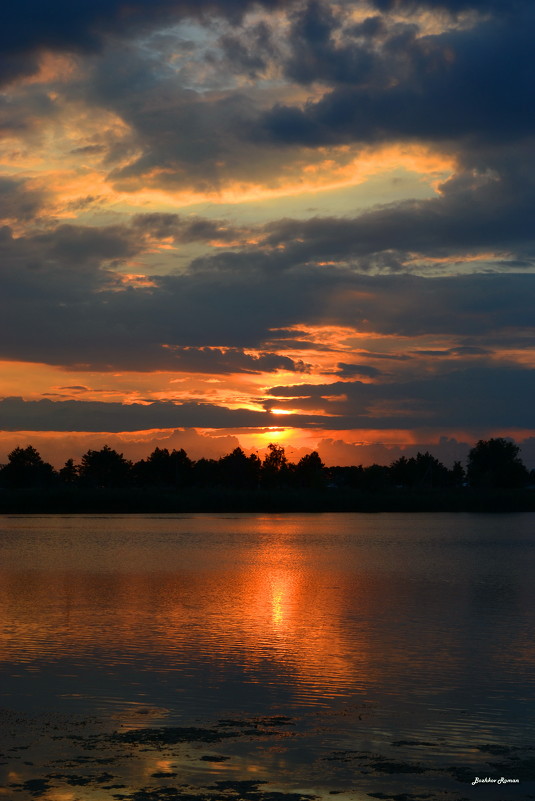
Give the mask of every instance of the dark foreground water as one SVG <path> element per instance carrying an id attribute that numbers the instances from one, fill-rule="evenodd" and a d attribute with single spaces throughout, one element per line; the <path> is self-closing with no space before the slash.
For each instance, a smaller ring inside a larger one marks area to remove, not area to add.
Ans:
<path id="1" fill-rule="evenodd" d="M 0 518 L 0 799 L 171 801 L 199 799 L 266 801 L 296 801 L 304 797 L 408 801 L 535 798 L 535 515 L 403 515 L 387 514 L 239 515 L 172 516 L 20 516 Z"/>

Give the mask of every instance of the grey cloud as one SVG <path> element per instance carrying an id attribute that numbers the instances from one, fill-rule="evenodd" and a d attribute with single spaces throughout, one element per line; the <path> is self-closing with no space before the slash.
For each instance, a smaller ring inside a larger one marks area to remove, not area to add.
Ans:
<path id="1" fill-rule="evenodd" d="M 446 372 L 408 381 L 377 384 L 366 384 L 359 382 L 336 382 L 332 384 L 271 387 L 269 393 L 281 408 L 322 409 L 324 413 L 340 416 L 329 420 L 329 428 L 341 427 L 354 428 L 373 428 L 444 429 L 467 426 L 475 429 L 504 427 L 531 428 L 533 424 L 532 401 L 535 390 L 535 371 L 530 369 L 488 367 Z M 280 399 L 296 397 L 300 399 L 295 402 Z"/>
<path id="2" fill-rule="evenodd" d="M 500 337 L 508 337 L 521 348 L 530 346 L 522 329 L 532 327 L 535 275 L 470 275 L 429 279 L 408 275 L 362 275 L 343 268 L 303 265 L 275 271 L 268 253 L 251 251 L 225 254 L 193 263 L 190 270 L 182 274 L 151 277 L 152 286 L 127 286 L 109 266 L 139 252 L 146 243 L 136 230 L 120 226 L 103 229 L 85 229 L 63 225 L 57 230 L 14 239 L 8 230 L 0 230 L 0 252 L 3 289 L 0 320 L 0 352 L 2 357 L 84 368 L 154 370 L 209 365 L 206 369 L 292 369 L 300 372 L 305 366 L 273 356 L 269 345 L 280 332 L 295 326 L 323 324 L 345 325 L 361 331 L 392 335 L 446 334 L 460 339 L 459 347 L 500 347 Z M 262 363 L 241 352 L 250 348 L 260 350 Z M 237 349 L 210 353 L 201 348 Z"/>
<path id="3" fill-rule="evenodd" d="M 96 228 L 65 224 L 60 226 L 53 231 L 34 234 L 31 238 L 33 246 L 45 254 L 45 259 L 51 259 L 57 262 L 71 266 L 83 263 L 94 264 L 110 261 L 122 260 L 139 252 L 140 248 L 139 244 L 136 240 L 135 234 L 120 226 L 112 226 Z"/>
<path id="4" fill-rule="evenodd" d="M 111 143 L 103 163 L 109 168 L 108 180 L 120 191 L 134 191 L 141 187 L 151 187 L 175 191 L 190 187 L 199 192 L 214 191 L 233 181 L 274 185 L 286 182 L 288 174 L 295 166 L 295 148 L 279 143 L 275 149 L 258 136 L 257 128 L 263 112 L 282 91 L 275 86 L 254 86 L 232 78 L 226 63 L 215 65 L 208 63 L 207 56 L 197 55 L 194 74 L 211 73 L 205 79 L 206 85 L 199 86 L 183 71 L 172 69 L 161 59 L 153 58 L 133 43 L 128 43 L 106 50 L 94 64 L 90 76 L 70 88 L 69 97 L 111 111 L 125 122 L 130 132 L 117 144 Z M 301 155 L 309 161 L 323 161 L 323 155 L 308 152 Z M 130 157 L 125 165 L 125 149 Z"/>
<path id="5" fill-rule="evenodd" d="M 54 401 L 46 399 L 38 401 L 25 401 L 17 396 L 0 400 L 0 431 L 50 431 L 73 432 L 77 431 L 112 432 L 140 431 L 158 428 L 231 428 L 254 427 L 270 425 L 274 419 L 266 412 L 257 412 L 245 409 L 232 410 L 221 406 L 193 401 L 184 403 L 161 402 L 125 404 L 110 402 L 67 400 L 69 401 Z M 314 417 L 296 416 L 297 425 L 319 425 L 320 419 Z"/>
<path id="6" fill-rule="evenodd" d="M 224 17 L 237 23 L 252 5 L 273 9 L 284 5 L 284 0 L 199 0 L 108 0 L 95 0 L 72 3 L 67 0 L 48 0 L 46 4 L 38 0 L 20 0 L 4 8 L 0 37 L 0 78 L 5 82 L 22 75 L 30 75 L 37 70 L 37 55 L 44 50 L 89 53 L 98 52 L 106 40 L 111 37 L 118 39 L 147 32 L 155 28 L 189 17 L 200 18 L 212 16 Z"/>
<path id="7" fill-rule="evenodd" d="M 287 410 L 300 409 L 300 413 L 292 415 L 291 422 L 293 427 L 332 429 L 383 429 L 446 430 L 469 427 L 476 431 L 495 428 L 530 428 L 532 424 L 532 399 L 535 388 L 535 371 L 518 368 L 494 368 L 455 370 L 441 374 L 427 375 L 419 379 L 378 384 L 364 384 L 356 381 L 317 385 L 275 386 L 268 393 L 273 399 L 273 405 Z M 231 410 L 212 404 L 193 401 L 185 403 L 160 402 L 124 405 L 119 403 L 72 401 L 24 401 L 19 398 L 7 398 L 0 402 L 0 429 L 5 430 L 120 431 L 146 430 L 153 428 L 193 427 L 227 428 L 266 426 L 272 418 L 263 413 L 241 409 Z"/>
<path id="8" fill-rule="evenodd" d="M 347 23 L 345 14 L 336 13 L 331 5 L 315 0 L 310 0 L 294 11 L 289 35 L 290 55 L 283 62 L 287 76 L 298 83 L 309 84 L 319 81 L 329 86 L 341 85 L 364 86 L 384 89 L 393 73 L 400 79 L 404 74 L 409 62 L 408 53 L 415 53 L 419 46 L 417 42 L 418 26 L 413 24 L 390 23 L 386 17 L 371 17 L 356 25 Z"/>
<path id="9" fill-rule="evenodd" d="M 299 373 L 310 372 L 310 366 L 299 360 L 294 360 L 286 356 L 275 353 L 263 352 L 256 354 L 249 354 L 238 348 L 163 346 L 155 345 L 151 357 L 140 364 L 138 353 L 132 354 L 133 358 L 129 365 L 130 369 L 166 370 L 214 374 L 242 373 L 257 374 L 266 372 L 270 373 L 282 370 Z M 107 370 L 119 368 L 125 365 L 125 358 L 123 354 L 116 363 L 106 358 L 106 354 L 102 354 L 101 362 L 91 360 L 91 366 Z"/>
<path id="10" fill-rule="evenodd" d="M 43 208 L 47 200 L 47 194 L 44 190 L 33 188 L 29 182 L 24 180 L 8 177 L 0 176 L 0 220 L 8 220 L 15 219 L 21 221 L 27 221 L 33 219 Z"/>
<path id="11" fill-rule="evenodd" d="M 139 232 L 161 237 L 170 236 L 181 242 L 220 240 L 241 243 L 241 254 L 221 252 L 211 259 L 204 257 L 195 262 L 194 269 L 283 269 L 335 260 L 349 264 L 359 271 L 411 271 L 411 257 L 417 254 L 425 266 L 426 258 L 445 259 L 444 267 L 457 256 L 461 262 L 464 255 L 492 251 L 506 254 L 507 260 L 494 258 L 499 269 L 522 269 L 533 265 L 535 246 L 530 209 L 535 203 L 535 171 L 531 166 L 532 141 L 527 141 L 512 154 L 490 149 L 484 157 L 473 152 L 464 154 L 468 161 L 483 161 L 475 166 L 468 163 L 440 187 L 440 196 L 423 200 L 410 200 L 373 209 L 355 218 L 313 218 L 306 220 L 282 219 L 264 226 L 250 229 L 216 220 L 167 214 L 137 215 L 133 224 Z M 246 246 L 252 233 L 260 240 L 260 246 Z"/>
<path id="12" fill-rule="evenodd" d="M 130 134 L 126 141 L 132 156 L 125 166 L 124 161 L 125 140 L 111 149 L 105 161 L 110 167 L 109 180 L 119 189 L 129 191 L 139 185 L 172 188 L 193 187 L 200 192 L 219 186 L 221 181 L 229 177 L 244 177 L 263 167 L 258 153 L 268 158 L 265 147 L 259 148 L 244 136 L 244 132 L 251 129 L 258 116 L 256 93 L 235 90 L 197 91 L 188 85 L 187 77 L 179 75 L 159 60 L 150 59 L 145 52 L 134 45 L 127 44 L 120 47 L 107 50 L 95 64 L 89 78 L 71 87 L 70 94 L 88 104 L 105 108 L 120 116 L 129 127 Z M 197 72 L 207 65 L 199 64 Z"/>
<path id="13" fill-rule="evenodd" d="M 350 443 L 332 438 L 321 439 L 317 444 L 317 448 L 324 461 L 330 466 L 339 465 L 363 465 L 378 464 L 389 465 L 402 456 L 406 458 L 415 457 L 418 452 L 429 452 L 447 466 L 451 468 L 456 460 L 465 464 L 470 448 L 474 445 L 458 441 L 454 438 L 442 436 L 436 441 L 425 440 L 417 444 L 404 446 L 384 442 L 370 444 L 358 443 Z"/>
<path id="14" fill-rule="evenodd" d="M 482 357 L 493 354 L 490 349 L 476 346 L 461 346 L 451 348 L 430 350 L 421 349 L 417 349 L 410 351 L 414 356 L 445 357 L 459 357 L 457 364 L 462 359 L 473 357 L 477 357 L 480 362 Z"/>
<path id="15" fill-rule="evenodd" d="M 382 12 L 398 11 L 411 13 L 422 8 L 445 10 L 455 15 L 467 10 L 475 10 L 486 16 L 490 13 L 499 16 L 507 16 L 525 8 L 530 8 L 530 0 L 510 0 L 506 3 L 501 0 L 372 0 L 374 6 Z"/>
<path id="16" fill-rule="evenodd" d="M 341 362 L 338 365 L 338 375 L 343 378 L 351 378 L 360 377 L 375 378 L 383 374 L 381 370 L 367 365 Z"/>
<path id="17" fill-rule="evenodd" d="M 136 234 L 121 226 L 112 226 L 100 229 L 64 224 L 54 229 L 39 231 L 15 238 L 10 227 L 4 226 L 0 231 L 0 268 L 4 289 L 4 303 L 9 308 L 10 301 L 14 300 L 21 305 L 18 309 L 29 308 L 41 301 L 51 313 L 53 307 L 64 308 L 66 303 L 80 303 L 83 310 L 87 305 L 87 294 L 119 286 L 122 281 L 108 268 L 113 263 L 119 264 L 140 251 L 140 245 L 136 241 Z M 34 334 L 28 329 L 23 338 L 34 338 Z"/>
<path id="18" fill-rule="evenodd" d="M 515 142 L 533 134 L 534 112 L 529 101 L 533 79 L 531 44 L 535 30 L 535 14 L 529 5 L 518 4 L 502 18 L 481 16 L 471 29 L 453 29 L 439 35 L 421 36 L 416 24 L 393 23 L 386 17 L 370 17 L 359 25 L 349 24 L 347 15 L 324 3 L 264 2 L 264 9 L 286 8 L 290 22 L 288 42 L 277 48 L 267 20 L 222 36 L 227 62 L 235 52 L 236 68 L 248 74 L 260 53 L 282 65 L 287 79 L 305 84 L 321 82 L 329 89 L 319 101 L 295 105 L 274 105 L 266 111 L 266 90 L 257 87 L 236 91 L 231 81 L 214 91 L 193 91 L 182 74 L 128 38 L 138 27 L 151 29 L 169 16 L 175 19 L 197 12 L 207 25 L 213 14 L 230 15 L 247 10 L 249 3 L 184 3 L 167 1 L 128 4 L 129 14 L 124 18 L 125 5 L 119 1 L 103 6 L 104 0 L 78 14 L 62 5 L 65 27 L 63 38 L 60 18 L 55 20 L 56 44 L 50 30 L 50 19 L 41 25 L 43 41 L 39 46 L 66 47 L 70 35 L 82 50 L 105 40 L 104 31 L 114 32 L 113 47 L 104 47 L 84 78 L 63 89 L 67 98 L 104 107 L 118 114 L 130 128 L 132 133 L 108 150 L 109 180 L 126 192 L 141 185 L 175 189 L 187 186 L 202 191 L 215 189 L 228 179 L 273 181 L 293 159 L 296 145 L 301 149 L 323 145 L 428 139 L 452 150 L 462 150 L 481 163 L 483 151 L 489 158 L 480 171 L 493 166 L 489 148 Z M 27 43 L 40 40 L 37 28 Z M 124 165 L 126 151 L 133 157 Z M 103 147 L 101 142 L 86 147 Z M 503 210 L 509 197 L 504 195 Z M 43 11 L 36 9 L 37 20 Z"/>
<path id="19" fill-rule="evenodd" d="M 221 220 L 215 220 L 196 216 L 184 217 L 177 214 L 167 213 L 146 213 L 132 216 L 131 224 L 135 230 L 163 239 L 171 236 L 175 241 L 184 243 L 199 242 L 208 242 L 212 240 L 227 242 L 242 238 L 248 233 L 247 229 L 229 224 Z"/>
<path id="20" fill-rule="evenodd" d="M 489 355 L 493 352 L 490 349 L 481 347 L 471 346 L 460 346 L 458 347 L 449 349 L 449 354 L 462 357 L 467 356 L 484 356 Z"/>
<path id="21" fill-rule="evenodd" d="M 470 169 L 441 185 L 441 196 L 425 200 L 407 201 L 371 210 L 354 219 L 334 218 L 314 218 L 306 220 L 279 220 L 266 227 L 266 246 L 285 246 L 272 257 L 292 264 L 335 259 L 353 260 L 360 269 L 408 270 L 405 264 L 410 253 L 420 254 L 423 261 L 428 257 L 450 259 L 457 255 L 489 251 L 524 254 L 529 265 L 535 255 L 535 243 L 530 209 L 535 201 L 535 181 L 528 166 L 520 175 L 520 166 L 508 164 L 508 171 L 479 173 Z M 387 256 L 387 261 L 381 261 L 380 256 Z"/>
<path id="22" fill-rule="evenodd" d="M 248 27 L 245 32 L 240 35 L 235 33 L 228 32 L 221 37 L 219 44 L 222 49 L 225 66 L 238 73 L 246 75 L 251 79 L 260 77 L 267 69 L 272 60 L 280 56 L 280 50 L 276 42 L 276 36 L 265 20 Z"/>
<path id="23" fill-rule="evenodd" d="M 188 186 L 200 191 L 216 189 L 229 180 L 258 180 L 271 184 L 291 164 L 297 152 L 313 159 L 313 150 L 319 146 L 394 141 L 432 141 L 453 153 L 466 152 L 482 173 L 497 166 L 491 149 L 520 144 L 534 133 L 534 113 L 528 101 L 534 76 L 530 45 L 535 31 L 535 13 L 526 6 L 503 19 L 479 18 L 471 29 L 453 29 L 434 36 L 422 36 L 416 24 L 393 23 L 386 17 L 371 17 L 359 25 L 349 24 L 346 14 L 335 12 L 331 6 L 317 2 L 287 4 L 290 23 L 288 41 L 275 48 L 267 21 L 223 36 L 221 43 L 226 55 L 219 72 L 227 73 L 234 52 L 236 71 L 249 72 L 260 51 L 284 69 L 288 81 L 323 84 L 328 89 L 320 100 L 292 105 L 270 101 L 268 91 L 260 86 L 236 89 L 229 79 L 214 91 L 194 91 L 183 75 L 128 41 L 103 51 L 88 79 L 71 89 L 72 96 L 114 111 L 130 127 L 130 138 L 108 152 L 109 179 L 119 190 L 130 191 L 142 185 L 176 190 Z M 506 209 L 510 194 L 504 191 L 502 210 Z M 126 146 L 133 157 L 124 165 Z M 508 173 L 500 151 L 502 174 Z M 479 198 L 473 197 L 474 213 Z"/>
<path id="24" fill-rule="evenodd" d="M 303 81 L 323 80 L 333 89 L 317 101 L 308 103 L 304 108 L 280 104 L 266 114 L 256 136 L 263 130 L 266 138 L 279 143 L 301 143 L 308 146 L 362 141 L 366 142 L 416 138 L 438 141 L 476 137 L 481 141 L 511 141 L 533 131 L 534 117 L 531 104 L 527 103 L 533 79 L 532 42 L 535 20 L 532 6 L 518 4 L 515 13 L 498 19 L 482 17 L 472 28 L 453 30 L 430 36 L 419 36 L 416 26 L 407 26 L 400 32 L 397 27 L 384 41 L 379 51 L 368 43 L 348 42 L 336 46 L 326 33 L 318 45 L 317 39 L 306 41 L 299 33 L 296 46 L 298 54 L 306 46 L 311 54 Z M 318 3 L 309 3 L 308 8 L 323 9 Z M 308 62 L 302 56 L 295 59 L 298 65 Z M 398 78 L 395 82 L 386 79 L 389 75 Z M 332 21 L 324 22 L 324 27 L 332 26 Z M 293 68 L 294 78 L 299 76 Z"/>

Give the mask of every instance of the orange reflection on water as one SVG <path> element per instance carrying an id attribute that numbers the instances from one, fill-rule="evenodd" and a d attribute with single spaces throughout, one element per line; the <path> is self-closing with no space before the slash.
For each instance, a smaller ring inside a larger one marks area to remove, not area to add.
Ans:
<path id="1" fill-rule="evenodd" d="M 277 577 L 273 580 L 272 589 L 272 618 L 274 629 L 276 630 L 280 628 L 284 622 L 284 618 L 287 611 L 285 607 L 285 602 L 289 593 L 292 590 L 286 577 Z"/>
<path id="2" fill-rule="evenodd" d="M 169 572 L 101 573 L 33 572 L 6 573 L 0 583 L 0 607 L 11 623 L 0 636 L 1 660 L 32 667 L 62 659 L 77 664 L 91 663 L 98 652 L 103 671 L 127 663 L 152 661 L 160 670 L 180 670 L 202 657 L 216 662 L 224 672 L 226 666 L 239 665 L 250 678 L 268 663 L 276 673 L 284 669 L 286 680 L 306 688 L 306 693 L 337 693 L 363 671 L 367 660 L 366 629 L 353 630 L 350 648 L 344 633 L 344 597 L 339 580 L 317 568 L 303 567 L 300 549 L 283 541 L 239 551 L 236 566 L 226 565 L 209 570 L 201 566 Z M 194 560 L 184 553 L 184 563 Z"/>
<path id="3" fill-rule="evenodd" d="M 59 549 L 54 559 L 35 543 L 33 570 L 0 570 L 0 613 L 6 624 L 0 635 L 0 661 L 34 670 L 62 663 L 58 675 L 76 677 L 81 671 L 97 669 L 104 677 L 133 671 L 142 678 L 148 673 L 173 674 L 174 687 L 190 687 L 201 664 L 215 687 L 237 679 L 259 685 L 266 681 L 290 687 L 297 696 L 311 703 L 380 686 L 389 692 L 399 678 L 423 670 L 447 682 L 460 652 L 453 629 L 422 626 L 418 621 L 419 610 L 426 607 L 439 620 L 447 617 L 450 598 L 437 595 L 432 585 L 412 585 L 384 565 L 390 551 L 372 541 L 363 549 L 336 544 L 335 522 L 332 543 L 324 544 L 329 519 L 301 516 L 297 523 L 288 517 L 268 515 L 213 522 L 215 536 L 196 529 L 196 519 L 160 523 L 162 534 L 150 530 L 141 537 L 126 528 L 117 537 L 91 545 L 93 534 L 76 533 L 82 543 L 79 549 Z"/>

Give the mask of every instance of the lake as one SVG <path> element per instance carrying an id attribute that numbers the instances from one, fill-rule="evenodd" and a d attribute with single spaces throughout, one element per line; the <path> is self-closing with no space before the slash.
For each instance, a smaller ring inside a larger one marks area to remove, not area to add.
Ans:
<path id="1" fill-rule="evenodd" d="M 175 799 L 279 801 L 309 798 L 370 799 L 514 799 L 535 797 L 535 514 L 241 514 L 195 515 L 55 516 L 0 517 L 0 799 L 171 801 Z"/>

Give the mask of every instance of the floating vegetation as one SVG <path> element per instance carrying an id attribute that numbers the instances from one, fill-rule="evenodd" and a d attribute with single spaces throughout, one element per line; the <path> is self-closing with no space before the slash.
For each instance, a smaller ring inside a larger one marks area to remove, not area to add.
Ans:
<path id="1" fill-rule="evenodd" d="M 206 787 L 200 788 L 198 792 L 192 793 L 188 785 L 176 787 L 144 788 L 129 794 L 116 794 L 112 796 L 119 801 L 239 801 L 281 801 L 313 801 L 317 796 L 292 792 L 279 792 L 259 789 L 261 785 L 266 785 L 265 781 L 246 780 L 238 781 L 222 780 Z"/>

